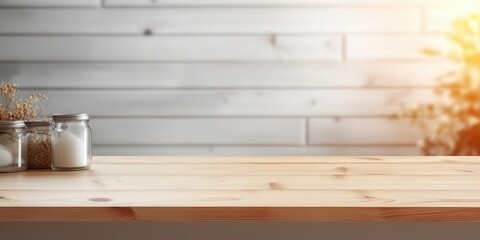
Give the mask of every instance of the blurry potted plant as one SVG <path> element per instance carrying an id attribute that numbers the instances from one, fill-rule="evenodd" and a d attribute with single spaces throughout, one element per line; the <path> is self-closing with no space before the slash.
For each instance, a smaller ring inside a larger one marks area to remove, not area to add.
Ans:
<path id="1" fill-rule="evenodd" d="M 480 155 L 480 13 L 474 13 L 455 19 L 453 26 L 453 30 L 447 35 L 452 48 L 445 53 L 435 49 L 424 49 L 424 53 L 430 56 L 439 56 L 449 59 L 454 65 L 454 70 L 447 72 L 438 78 L 438 84 L 434 89 L 436 100 L 428 103 L 421 103 L 408 107 L 402 107 L 399 116 L 408 118 L 418 127 L 422 130 L 424 136 L 418 143 L 424 155 Z"/>

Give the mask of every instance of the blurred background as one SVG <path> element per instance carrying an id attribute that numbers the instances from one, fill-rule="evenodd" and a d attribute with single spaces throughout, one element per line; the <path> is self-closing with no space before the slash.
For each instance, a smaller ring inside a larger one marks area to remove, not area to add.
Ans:
<path id="1" fill-rule="evenodd" d="M 431 100 L 436 77 L 446 71 L 448 62 L 424 56 L 419 49 L 444 46 L 452 18 L 461 11 L 470 10 L 473 1 L 439 0 L 202 0 L 0 0 L 0 82 L 19 83 L 22 90 L 41 92 L 49 96 L 44 114 L 86 112 L 92 116 L 95 155 L 416 155 L 421 153 L 415 145 L 419 135 L 409 122 L 392 117 L 401 105 Z"/>

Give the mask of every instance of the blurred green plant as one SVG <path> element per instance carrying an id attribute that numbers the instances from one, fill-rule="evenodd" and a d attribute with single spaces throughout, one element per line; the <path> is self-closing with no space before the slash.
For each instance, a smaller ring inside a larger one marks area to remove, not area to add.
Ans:
<path id="1" fill-rule="evenodd" d="M 455 67 L 439 77 L 437 86 L 434 88 L 435 100 L 428 103 L 420 103 L 407 107 L 402 107 L 398 116 L 409 118 L 413 124 L 422 130 L 423 136 L 418 143 L 424 155 L 480 155 L 480 13 L 472 13 L 465 16 L 459 17 L 453 21 L 453 29 L 448 35 L 450 49 L 445 52 L 435 49 L 423 49 L 423 53 L 432 57 L 441 57 L 449 59 Z"/>

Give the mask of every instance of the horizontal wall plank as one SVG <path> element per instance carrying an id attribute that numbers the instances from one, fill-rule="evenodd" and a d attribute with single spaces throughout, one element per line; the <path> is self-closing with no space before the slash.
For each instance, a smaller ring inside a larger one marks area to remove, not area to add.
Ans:
<path id="1" fill-rule="evenodd" d="M 177 8 L 155 9 L 32 9 L 0 9 L 0 33 L 23 34 L 143 34 L 147 30 L 153 34 L 291 34 L 355 32 L 404 32 L 415 33 L 420 31 L 420 9 L 408 7 L 386 8 L 305 8 Z"/>
<path id="2" fill-rule="evenodd" d="M 480 1 L 469 1 L 466 3 L 457 2 L 456 6 L 450 7 L 443 6 L 431 7 L 427 7 L 424 14 L 425 28 L 426 32 L 439 32 L 444 33 L 453 29 L 453 23 L 456 18 L 469 15 L 469 14 L 477 12 L 480 8 Z"/>
<path id="3" fill-rule="evenodd" d="M 381 0 L 206 0 L 202 1 L 192 0 L 164 0 L 160 1 L 144 0 L 105 0 L 106 6 L 287 6 L 310 5 L 315 5 L 332 4 L 337 5 L 342 4 L 367 5 L 371 4 L 390 5 L 400 5 L 404 4 L 411 5 L 437 5 L 452 4 L 461 2 L 462 3 L 468 3 L 468 0 L 387 0 L 389 1 Z"/>
<path id="4" fill-rule="evenodd" d="M 93 146 L 93 152 L 95 156 L 147 156 L 153 155 L 174 156 L 314 156 L 319 155 L 330 156 L 334 155 L 351 156 L 359 155 L 378 156 L 386 155 L 391 156 L 404 156 L 421 155 L 420 151 L 414 147 L 343 147 L 339 146 L 321 147 L 294 147 L 284 146 L 280 147 L 264 146 L 233 147 L 217 146 L 129 146 Z"/>
<path id="5" fill-rule="evenodd" d="M 452 29 L 452 23 L 457 14 L 455 11 L 449 11 L 448 9 L 442 8 L 428 8 L 425 12 L 425 30 L 429 32 L 446 32 Z"/>
<path id="6" fill-rule="evenodd" d="M 261 61 L 316 60 L 340 60 L 342 53 L 342 40 L 340 36 L 327 36 L 323 35 L 305 36 L 282 35 L 277 37 L 259 36 L 179 36 L 157 37 L 136 37 L 132 36 L 122 37 L 87 37 L 83 36 L 29 37 L 24 36 L 20 37 L 4 36 L 0 37 L 0 61 Z"/>
<path id="7" fill-rule="evenodd" d="M 405 60 L 418 59 L 425 59 L 426 57 L 421 52 L 422 49 L 429 47 L 433 47 L 445 49 L 446 37 L 440 35 L 436 36 L 403 35 L 354 35 L 352 36 L 348 36 L 347 41 L 347 51 L 346 55 L 348 60 L 374 60 L 401 59 Z"/>
<path id="8" fill-rule="evenodd" d="M 101 0 L 0 0 L 0 7 L 65 7 L 74 7 L 78 6 L 85 7 L 93 7 L 100 6 Z"/>
<path id="9" fill-rule="evenodd" d="M 444 33 L 453 30 L 453 23 L 456 18 L 466 16 L 472 13 L 478 12 L 478 9 L 480 9 L 480 1 L 471 1 L 467 4 L 459 5 L 453 8 L 441 7 L 427 7 L 424 14 L 425 28 L 426 32 L 440 33 Z"/>
<path id="10" fill-rule="evenodd" d="M 230 116 L 384 116 L 394 114 L 401 103 L 409 104 L 414 102 L 430 100 L 434 92 L 429 89 L 348 89 L 342 90 L 326 89 L 324 90 L 142 90 L 126 90 L 104 91 L 100 90 L 78 91 L 42 91 L 50 97 L 44 113 L 48 114 L 62 112 L 87 112 L 94 116 Z"/>
<path id="11" fill-rule="evenodd" d="M 431 87 L 437 85 L 435 79 L 450 68 L 449 64 L 443 62 L 423 61 L 414 62 L 385 62 L 327 63 L 210 63 L 177 64 L 173 63 L 125 64 L 108 64 L 46 63 L 34 64 L 22 63 L 0 64 L 0 77 L 3 81 L 16 83 L 26 89 L 124 89 L 179 88 L 197 88 L 201 89 L 212 88 L 392 88 Z"/>
<path id="12" fill-rule="evenodd" d="M 125 145 L 129 145 L 133 144 L 138 145 L 179 145 L 183 144 L 188 145 L 204 145 L 208 144 L 227 145 L 300 145 L 304 142 L 303 119 L 185 119 L 177 118 L 175 119 L 94 119 L 91 123 L 92 130 L 94 133 L 94 144 Z"/>
<path id="13" fill-rule="evenodd" d="M 332 119 L 312 119 L 309 123 L 309 143 L 313 145 L 326 145 L 322 147 L 293 147 L 281 149 L 259 147 L 245 148 L 206 146 L 205 145 L 238 145 L 261 144 L 268 145 L 295 144 L 299 145 L 303 143 L 302 123 L 295 119 L 197 119 L 171 118 L 167 119 L 92 119 L 92 128 L 95 134 L 95 147 L 103 150 L 97 154 L 122 155 L 145 155 L 154 154 L 169 155 L 188 154 L 183 150 L 188 150 L 194 155 L 220 155 L 224 154 L 243 155 L 264 155 L 318 155 L 407 155 L 420 152 L 413 147 L 419 132 L 412 126 L 405 122 L 395 121 L 384 119 L 342 119 L 336 121 Z M 183 148 L 177 146 L 182 145 L 204 145 L 194 148 Z M 168 149 L 153 145 L 171 145 Z M 370 146 L 364 148 L 360 146 Z"/>
<path id="14" fill-rule="evenodd" d="M 383 145 L 414 145 L 419 136 L 419 131 L 411 125 L 409 121 L 405 121 L 386 119 L 375 118 L 355 119 L 321 119 L 309 119 L 309 143 L 313 145 L 317 144 L 322 145 L 372 145 L 376 146 Z"/>

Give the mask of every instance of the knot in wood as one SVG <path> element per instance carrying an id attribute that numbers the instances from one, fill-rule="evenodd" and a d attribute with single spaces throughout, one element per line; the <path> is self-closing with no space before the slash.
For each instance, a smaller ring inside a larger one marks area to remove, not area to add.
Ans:
<path id="1" fill-rule="evenodd" d="M 280 183 L 275 182 L 270 182 L 269 185 L 270 189 L 275 190 L 280 190 L 284 188 L 279 184 Z"/>
<path id="2" fill-rule="evenodd" d="M 108 202 L 113 201 L 109 198 L 92 198 L 90 199 L 89 200 L 89 201 L 96 202 Z"/>
<path id="3" fill-rule="evenodd" d="M 346 173 L 348 170 L 348 168 L 341 166 L 343 167 L 337 167 L 335 170 L 340 173 Z"/>

